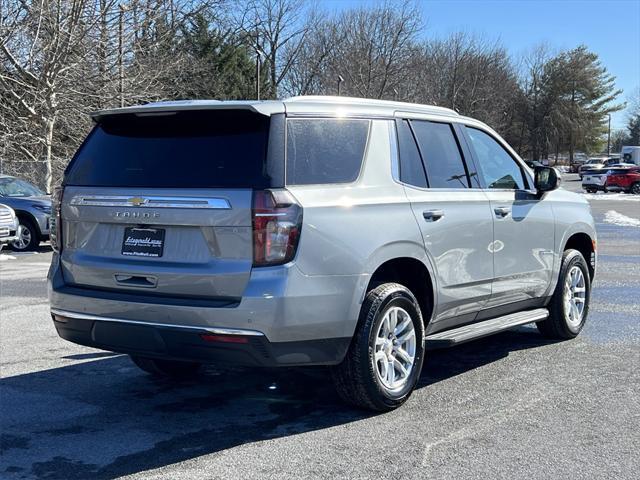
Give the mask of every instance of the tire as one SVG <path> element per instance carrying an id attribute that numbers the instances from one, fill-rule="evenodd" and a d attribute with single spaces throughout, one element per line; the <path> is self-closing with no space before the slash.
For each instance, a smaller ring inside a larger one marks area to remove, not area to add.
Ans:
<path id="1" fill-rule="evenodd" d="M 640 195 L 640 182 L 635 182 L 630 188 L 629 192 L 636 195 Z"/>
<path id="2" fill-rule="evenodd" d="M 173 378 L 177 379 L 194 377 L 201 368 L 201 364 L 197 363 L 177 361 L 165 360 L 129 355 L 134 364 L 144 371 L 156 377 Z"/>
<path id="3" fill-rule="evenodd" d="M 400 406 L 409 398 L 419 379 L 424 357 L 424 327 L 419 305 L 412 292 L 402 285 L 394 283 L 385 283 L 370 291 L 366 296 L 361 309 L 358 325 L 349 349 L 342 363 L 332 369 L 332 376 L 337 393 L 346 402 L 365 409 L 381 412 L 392 410 Z M 413 352 L 411 368 L 407 368 Z M 392 331 L 390 339 L 384 332 Z M 390 328 L 393 324 L 394 317 L 396 321 L 395 328 Z M 413 329 L 413 343 L 411 339 L 411 329 Z M 401 367 L 409 373 L 403 374 Z M 395 382 L 396 373 L 400 378 Z M 394 366 L 389 371 L 389 364 Z"/>
<path id="4" fill-rule="evenodd" d="M 591 286 L 588 267 L 586 261 L 580 252 L 576 250 L 571 249 L 564 251 L 558 282 L 549 306 L 549 317 L 545 320 L 537 323 L 537 328 L 544 337 L 555 339 L 571 339 L 576 337 L 582 329 L 588 317 Z M 564 295 L 570 295 L 574 300 L 572 304 Z M 571 312 L 573 303 L 576 309 Z M 574 299 L 583 297 L 579 302 Z M 581 277 L 575 272 L 579 270 Z M 581 312 L 579 304 L 583 304 Z M 581 281 L 575 282 L 579 277 Z"/>
<path id="5" fill-rule="evenodd" d="M 15 251 L 34 251 L 39 245 L 39 234 L 33 222 L 27 218 L 20 218 L 18 232 L 20 238 L 10 243 L 11 249 Z"/>

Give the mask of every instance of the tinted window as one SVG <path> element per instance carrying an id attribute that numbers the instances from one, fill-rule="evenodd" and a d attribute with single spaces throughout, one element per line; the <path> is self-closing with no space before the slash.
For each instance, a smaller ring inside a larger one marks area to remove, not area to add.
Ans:
<path id="1" fill-rule="evenodd" d="M 399 150 L 400 176 L 401 181 L 410 185 L 426 188 L 427 186 L 426 178 L 424 169 L 416 143 L 407 120 L 400 120 L 396 122 Z"/>
<path id="2" fill-rule="evenodd" d="M 198 111 L 146 116 L 131 114 L 107 117 L 97 125 L 77 154 L 69 169 L 65 181 L 68 185 L 185 188 L 211 188 L 218 187 L 241 188 L 249 187 L 262 188 L 274 186 L 266 164 L 266 153 L 269 124 L 268 117 L 244 111 Z"/>
<path id="3" fill-rule="evenodd" d="M 495 140 L 491 136 L 480 130 L 468 127 L 466 129 L 471 142 L 471 146 L 475 152 L 481 174 L 487 188 L 496 189 L 524 189 L 526 186 L 521 168 L 506 150 Z"/>
<path id="4" fill-rule="evenodd" d="M 411 125 L 415 133 L 426 170 L 428 184 L 429 188 L 469 188 L 469 183 L 467 174 L 460 150 L 452 128 L 450 124 L 422 121 L 412 121 Z"/>
<path id="5" fill-rule="evenodd" d="M 287 183 L 293 185 L 347 183 L 355 181 L 359 174 L 367 142 L 370 120 L 340 119 L 289 119 L 287 123 Z"/>

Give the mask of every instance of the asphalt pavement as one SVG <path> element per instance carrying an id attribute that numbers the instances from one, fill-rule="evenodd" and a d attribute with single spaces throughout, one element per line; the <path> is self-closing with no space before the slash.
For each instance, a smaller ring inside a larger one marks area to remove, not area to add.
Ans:
<path id="1" fill-rule="evenodd" d="M 3 249 L 0 260 L 0 479 L 108 479 L 120 477 L 142 479 L 284 478 L 531 479 L 637 479 L 640 465 L 640 197 L 602 194 L 588 196 L 598 225 L 599 265 L 587 327 L 576 340 L 555 343 L 542 338 L 533 327 L 527 326 L 455 348 L 430 352 L 417 390 L 404 407 L 387 414 L 377 415 L 343 406 L 337 398 L 323 369 L 302 371 L 217 370 L 209 367 L 198 379 L 176 384 L 147 377 L 124 356 L 69 344 L 57 337 L 48 312 L 45 278 L 51 255 L 45 246 L 36 254 L 13 254 Z M 564 188 L 580 191 L 576 176 L 565 175 Z"/>

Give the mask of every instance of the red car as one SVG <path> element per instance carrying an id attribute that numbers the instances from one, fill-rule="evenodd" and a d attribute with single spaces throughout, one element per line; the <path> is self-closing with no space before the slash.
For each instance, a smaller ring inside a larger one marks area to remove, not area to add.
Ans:
<path id="1" fill-rule="evenodd" d="M 622 191 L 635 194 L 640 194 L 640 167 L 635 168 L 615 169 L 611 169 L 608 175 L 606 185 L 607 190 L 612 191 Z"/>

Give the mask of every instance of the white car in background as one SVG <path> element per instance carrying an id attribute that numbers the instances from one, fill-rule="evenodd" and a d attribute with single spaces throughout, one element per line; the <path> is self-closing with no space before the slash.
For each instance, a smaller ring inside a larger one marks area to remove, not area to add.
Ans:
<path id="1" fill-rule="evenodd" d="M 0 249 L 1 251 L 5 244 L 15 241 L 17 238 L 18 225 L 19 225 L 17 217 L 13 209 L 6 205 L 0 203 Z"/>

